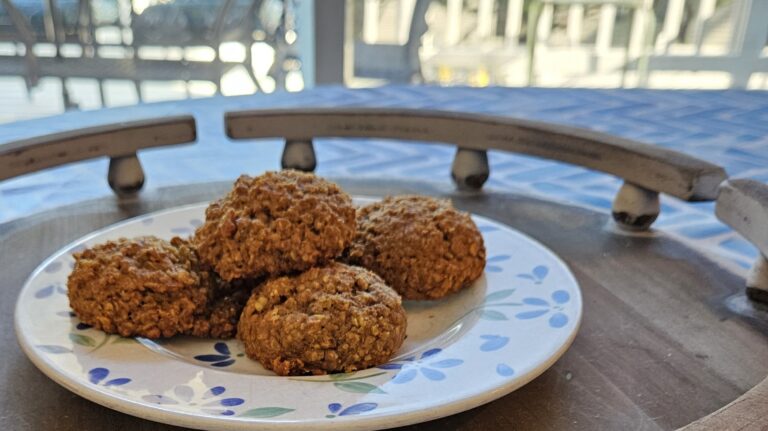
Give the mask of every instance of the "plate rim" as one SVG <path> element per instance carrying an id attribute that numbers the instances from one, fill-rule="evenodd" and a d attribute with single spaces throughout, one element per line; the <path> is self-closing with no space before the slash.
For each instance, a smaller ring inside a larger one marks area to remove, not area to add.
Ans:
<path id="1" fill-rule="evenodd" d="M 53 363 L 37 351 L 22 334 L 19 313 L 22 301 L 22 294 L 33 280 L 52 262 L 77 245 L 110 231 L 146 218 L 197 208 L 209 204 L 210 200 L 161 209 L 132 217 L 104 226 L 63 245 L 41 262 L 24 281 L 14 306 L 14 331 L 18 343 L 27 357 L 44 375 L 71 392 L 101 406 L 136 417 L 164 424 L 199 429 L 244 430 L 279 429 L 293 431 L 316 429 L 321 422 L 319 418 L 272 420 L 268 418 L 239 418 L 227 416 L 204 416 L 182 411 L 171 411 L 152 404 L 139 402 L 95 386 L 85 385 L 79 380 L 57 371 Z M 566 270 L 565 274 L 576 288 L 574 292 L 578 303 L 577 314 L 573 328 L 567 338 L 548 358 L 526 373 L 469 397 L 452 397 L 449 401 L 425 410 L 417 409 L 405 412 L 349 416 L 324 419 L 321 423 L 330 425 L 339 430 L 385 429 L 426 422 L 460 413 L 493 401 L 511 393 L 529 383 L 552 367 L 569 349 L 579 332 L 583 317 L 583 298 L 581 286 L 569 266 L 559 255 L 536 239 L 503 222 L 485 215 L 469 212 L 471 214 L 491 221 L 537 245 Z M 381 196 L 353 195 L 352 199 L 381 199 Z"/>

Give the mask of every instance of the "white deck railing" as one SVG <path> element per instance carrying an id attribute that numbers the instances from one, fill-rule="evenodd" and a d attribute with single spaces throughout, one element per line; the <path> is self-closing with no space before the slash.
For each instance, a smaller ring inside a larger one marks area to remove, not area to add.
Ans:
<path id="1" fill-rule="evenodd" d="M 622 69 L 626 57 L 634 69 L 638 59 L 647 56 L 650 75 L 662 71 L 708 71 L 725 72 L 731 76 L 731 87 L 745 87 L 753 72 L 768 71 L 768 60 L 764 54 L 768 32 L 768 0 L 735 0 L 717 5 L 717 0 L 668 0 L 663 11 L 651 0 L 637 0 L 631 14 L 628 41 L 624 47 L 614 43 L 618 20 L 622 17 L 616 12 L 625 7 L 608 1 L 590 0 L 575 0 L 571 2 L 544 0 L 536 36 L 537 56 L 544 69 L 566 48 L 571 55 L 580 52 L 599 63 L 603 57 L 614 60 L 604 62 L 615 70 L 618 63 Z M 528 9 L 533 0 L 448 0 L 444 7 L 435 2 L 430 10 L 433 15 L 422 56 L 427 65 L 439 65 L 443 59 L 451 68 L 461 68 L 463 63 L 470 68 L 482 63 L 481 52 L 487 58 L 489 51 L 498 58 L 491 68 L 514 63 L 527 54 L 524 48 Z M 397 39 L 405 42 L 411 17 L 406 11 L 413 10 L 414 0 L 387 1 L 377 0 L 363 0 L 363 39 L 370 44 L 381 38 L 380 20 L 393 6 L 398 9 Z M 562 19 L 558 20 L 558 28 L 554 31 L 555 9 Z M 552 41 L 555 31 L 560 33 L 559 42 Z M 638 85 L 645 85 L 644 77 L 638 77 Z M 656 21 L 655 26 L 650 26 L 648 20 Z"/>

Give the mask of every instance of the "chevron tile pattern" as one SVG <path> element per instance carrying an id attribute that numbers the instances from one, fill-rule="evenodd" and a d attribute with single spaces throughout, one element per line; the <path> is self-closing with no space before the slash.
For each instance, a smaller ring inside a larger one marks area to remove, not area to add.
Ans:
<path id="1" fill-rule="evenodd" d="M 222 112 L 229 110 L 284 107 L 334 106 L 402 107 L 471 112 L 533 119 L 590 128 L 684 152 L 724 166 L 730 176 L 768 182 L 768 92 L 723 91 L 586 90 L 576 89 L 427 87 L 389 86 L 362 90 L 327 87 L 304 92 L 227 98 L 221 97 L 99 111 L 101 120 L 155 112 L 160 116 L 183 111 L 195 113 L 198 120 L 199 144 L 174 150 L 173 169 L 168 168 L 168 150 L 148 151 L 141 155 L 148 178 L 147 187 L 230 179 L 240 172 L 256 173 L 279 166 L 281 142 L 232 143 L 223 137 Z M 318 173 L 326 175 L 387 178 L 391 177 L 450 181 L 449 170 L 455 149 L 447 146 L 404 143 L 373 139 L 363 140 L 324 139 L 318 142 Z M 534 195 L 608 212 L 614 195 L 621 183 L 617 178 L 580 168 L 530 157 L 494 152 L 489 155 L 492 172 L 487 187 Z M 106 160 L 98 160 L 50 170 L 0 183 L 0 223 L 48 208 L 110 193 L 105 180 Z M 655 227 L 704 249 L 740 268 L 748 268 L 757 252 L 751 245 L 714 218 L 712 203 L 691 204 L 665 197 L 662 201 L 662 214 Z M 0 127 L 7 140 L 23 137 L 45 124 L 53 131 L 73 121 L 89 122 L 86 113 L 75 113 L 44 120 L 14 123 Z"/>

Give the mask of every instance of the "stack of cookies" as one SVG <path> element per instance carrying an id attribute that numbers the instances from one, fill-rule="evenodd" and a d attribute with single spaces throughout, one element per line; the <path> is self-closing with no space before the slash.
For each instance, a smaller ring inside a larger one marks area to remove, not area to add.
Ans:
<path id="1" fill-rule="evenodd" d="M 121 239 L 96 246 L 75 255 L 76 263 L 68 281 L 70 305 L 82 321 L 108 333 L 156 338 L 185 334 L 201 337 L 228 338 L 236 335 L 244 344 L 247 355 L 281 376 L 357 371 L 384 363 L 401 347 L 406 331 L 406 315 L 401 299 L 436 300 L 467 286 L 481 275 L 486 261 L 482 237 L 469 215 L 456 210 L 446 201 L 417 196 L 391 197 L 356 210 L 350 197 L 335 184 L 310 174 L 287 170 L 254 177 L 240 176 L 229 193 L 206 208 L 206 219 L 190 239 L 173 238 L 170 242 L 151 237 Z"/>

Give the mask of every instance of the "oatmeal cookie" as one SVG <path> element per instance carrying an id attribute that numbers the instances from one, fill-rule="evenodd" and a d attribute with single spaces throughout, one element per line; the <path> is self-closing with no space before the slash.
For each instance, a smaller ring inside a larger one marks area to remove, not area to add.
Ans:
<path id="1" fill-rule="evenodd" d="M 71 307 L 81 321 L 105 332 L 118 334 L 125 337 L 140 336 L 151 338 L 169 337 L 192 329 L 196 315 L 204 312 L 213 292 L 216 281 L 214 274 L 201 270 L 196 254 L 185 240 L 175 238 L 169 242 L 153 237 L 139 237 L 132 239 L 121 239 L 104 243 L 74 254 L 75 265 L 68 279 L 68 295 Z"/>
<path id="2" fill-rule="evenodd" d="M 334 184 L 311 174 L 288 170 L 277 172 L 270 172 L 257 177 L 242 176 L 236 181 L 232 190 L 224 197 L 212 203 L 206 210 L 206 220 L 196 231 L 192 240 L 202 261 L 211 266 L 225 280 L 285 274 L 294 271 L 302 271 L 336 258 L 349 244 L 355 231 L 355 211 L 350 197 Z"/>
<path id="3" fill-rule="evenodd" d="M 437 299 L 457 291 L 482 275 L 485 265 L 485 249 L 482 237 L 477 227 L 468 214 L 453 208 L 450 201 L 420 196 L 386 197 L 383 201 L 360 208 L 357 213 L 357 233 L 345 256 L 346 262 L 364 267 L 380 275 L 386 283 L 407 299 Z"/>
<path id="4" fill-rule="evenodd" d="M 248 301 L 241 317 L 237 337 L 243 341 L 248 356 L 259 361 L 265 367 L 280 375 L 320 374 L 360 370 L 384 363 L 399 349 L 405 337 L 406 317 L 399 294 L 384 284 L 381 278 L 365 269 L 338 263 L 332 263 L 327 266 L 313 268 L 301 274 L 273 279 L 261 286 Z"/>
<path id="5" fill-rule="evenodd" d="M 244 307 L 258 281 L 246 279 L 248 280 L 239 280 L 229 283 L 221 282 L 224 287 L 218 287 L 214 295 L 203 313 L 195 315 L 193 327 L 188 334 L 196 337 L 226 339 L 235 337 L 238 322 Z"/>

